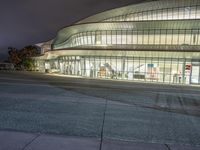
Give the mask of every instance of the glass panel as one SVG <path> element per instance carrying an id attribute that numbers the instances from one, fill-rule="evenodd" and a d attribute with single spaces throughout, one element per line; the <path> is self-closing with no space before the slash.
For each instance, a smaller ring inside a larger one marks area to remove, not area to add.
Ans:
<path id="1" fill-rule="evenodd" d="M 111 45 L 112 41 L 111 36 L 112 36 L 111 31 L 107 31 L 107 44 L 110 45 Z"/>
<path id="2" fill-rule="evenodd" d="M 122 44 L 126 44 L 126 31 L 122 31 Z"/>
<path id="3" fill-rule="evenodd" d="M 155 43 L 156 45 L 160 44 L 160 32 L 162 31 L 158 30 L 155 30 Z"/>
<path id="4" fill-rule="evenodd" d="M 133 35 L 132 31 L 127 31 L 127 44 L 132 44 L 132 33 Z"/>
<path id="5" fill-rule="evenodd" d="M 143 44 L 143 31 L 138 31 L 137 34 L 138 34 L 137 36 L 138 42 L 137 40 L 138 43 L 136 44 Z"/>
<path id="6" fill-rule="evenodd" d="M 106 31 L 101 31 L 101 45 L 107 45 L 107 38 Z"/>
<path id="7" fill-rule="evenodd" d="M 121 44 L 122 40 L 122 36 L 121 33 L 122 35 L 121 31 L 117 31 L 117 44 Z"/>
<path id="8" fill-rule="evenodd" d="M 149 33 L 149 37 L 148 44 L 153 45 L 155 42 L 155 35 L 154 30 L 150 30 Z"/>
<path id="9" fill-rule="evenodd" d="M 95 44 L 100 45 L 101 43 L 101 32 L 100 31 L 96 31 L 96 33 L 95 37 L 96 35 L 95 40 Z"/>
<path id="10" fill-rule="evenodd" d="M 139 31 L 133 31 L 133 33 L 132 37 L 133 35 L 132 40 L 132 44 L 138 44 L 138 34 L 137 36 L 138 32 Z"/>
<path id="11" fill-rule="evenodd" d="M 199 82 L 199 66 L 192 66 L 192 71 L 191 82 L 194 84 L 198 84 Z"/>
<path id="12" fill-rule="evenodd" d="M 149 37 L 148 36 L 148 30 L 144 30 L 143 33 L 143 44 L 148 44 Z"/>
<path id="13" fill-rule="evenodd" d="M 116 33 L 117 35 L 116 31 L 112 31 L 112 44 L 117 44 L 117 36 Z"/>

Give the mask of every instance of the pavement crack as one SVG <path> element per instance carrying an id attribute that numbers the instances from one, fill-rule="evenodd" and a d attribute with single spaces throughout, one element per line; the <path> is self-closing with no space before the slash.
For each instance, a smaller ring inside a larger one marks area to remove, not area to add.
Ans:
<path id="1" fill-rule="evenodd" d="M 104 129 L 105 119 L 107 107 L 108 101 L 106 98 L 104 110 L 103 119 L 101 131 L 101 137 L 99 150 L 103 149 L 102 148 L 103 140 Z"/>
<path id="2" fill-rule="evenodd" d="M 168 144 L 164 144 L 167 149 L 170 150 L 171 150 L 171 149 Z"/>
<path id="3" fill-rule="evenodd" d="M 42 135 L 40 134 L 37 135 L 30 141 L 20 150 L 24 150 L 32 143 L 40 136 Z"/>

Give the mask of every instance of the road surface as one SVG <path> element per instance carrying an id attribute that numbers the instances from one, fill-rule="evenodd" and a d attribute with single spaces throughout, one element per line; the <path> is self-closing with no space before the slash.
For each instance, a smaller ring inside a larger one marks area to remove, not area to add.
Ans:
<path id="1" fill-rule="evenodd" d="M 47 75 L 41 73 L 27 72 L 14 72 L 0 71 L 0 129 L 3 131 L 20 131 L 30 133 L 48 134 L 99 139 L 101 148 L 103 142 L 111 140 L 160 144 L 164 145 L 168 149 L 172 149 L 174 144 L 184 146 L 200 146 L 200 88 L 196 86 L 183 86 L 167 85 L 148 83 L 150 84 L 143 83 L 114 81 L 77 78 Z"/>

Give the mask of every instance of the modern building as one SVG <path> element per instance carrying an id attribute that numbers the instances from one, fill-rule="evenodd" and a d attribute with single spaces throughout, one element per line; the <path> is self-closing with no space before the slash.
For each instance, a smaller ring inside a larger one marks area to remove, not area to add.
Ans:
<path id="1" fill-rule="evenodd" d="M 42 55 L 36 58 L 36 64 L 39 70 L 53 72 L 61 74 L 79 76 L 90 78 L 98 78 L 120 80 L 129 80 L 149 82 L 156 82 L 172 84 L 200 84 L 200 0 L 160 0 L 122 7 L 103 12 L 82 20 L 74 24 L 59 31 L 56 38 L 48 42 L 42 44 Z"/>

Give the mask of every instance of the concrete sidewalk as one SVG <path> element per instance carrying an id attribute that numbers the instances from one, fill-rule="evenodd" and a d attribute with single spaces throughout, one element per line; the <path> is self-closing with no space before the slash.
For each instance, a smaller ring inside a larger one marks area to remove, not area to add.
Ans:
<path id="1" fill-rule="evenodd" d="M 28 133 L 9 131 L 0 131 L 0 150 L 100 150 L 100 139 L 90 138 L 86 138 L 70 137 L 55 135 L 51 135 Z M 175 145 L 160 144 L 152 143 L 140 143 L 130 142 L 120 141 L 108 140 L 104 140 L 102 144 L 102 146 L 101 150 L 199 150 L 200 148 L 200 147 L 191 146 Z"/>

